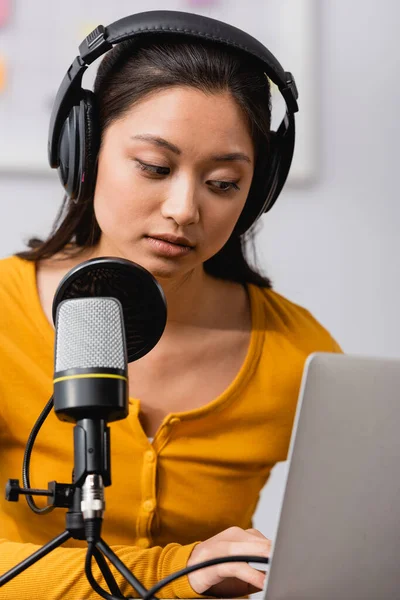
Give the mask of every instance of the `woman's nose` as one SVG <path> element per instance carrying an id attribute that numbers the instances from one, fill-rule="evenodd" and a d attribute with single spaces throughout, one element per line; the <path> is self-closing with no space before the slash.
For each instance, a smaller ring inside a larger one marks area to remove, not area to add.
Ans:
<path id="1" fill-rule="evenodd" d="M 196 196 L 195 184 L 187 182 L 185 183 L 177 182 L 177 184 L 169 188 L 168 193 L 168 197 L 164 199 L 162 206 L 162 215 L 166 218 L 172 218 L 177 224 L 182 226 L 197 223 L 199 219 L 199 208 Z"/>

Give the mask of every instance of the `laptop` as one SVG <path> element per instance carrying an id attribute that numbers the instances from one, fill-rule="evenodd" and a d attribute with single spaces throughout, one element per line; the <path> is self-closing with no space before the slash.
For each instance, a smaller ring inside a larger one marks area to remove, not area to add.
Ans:
<path id="1" fill-rule="evenodd" d="M 289 450 L 287 480 L 263 596 L 264 600 L 400 600 L 400 360 L 325 353 L 314 353 L 308 357 L 304 370 Z"/>

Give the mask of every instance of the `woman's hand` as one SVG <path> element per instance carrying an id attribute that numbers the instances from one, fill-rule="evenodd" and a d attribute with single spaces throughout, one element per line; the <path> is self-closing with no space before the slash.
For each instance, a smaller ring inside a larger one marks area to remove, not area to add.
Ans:
<path id="1" fill-rule="evenodd" d="M 232 562 L 212 566 L 191 573 L 188 577 L 190 585 L 196 593 L 216 596 L 221 598 L 248 595 L 259 591 L 264 587 L 265 573 L 259 571 L 246 563 Z M 269 557 L 271 549 L 271 541 L 255 529 L 244 530 L 238 527 L 232 527 L 195 546 L 189 558 L 187 566 L 191 566 L 218 557 L 241 555 L 248 555 L 264 557 Z"/>

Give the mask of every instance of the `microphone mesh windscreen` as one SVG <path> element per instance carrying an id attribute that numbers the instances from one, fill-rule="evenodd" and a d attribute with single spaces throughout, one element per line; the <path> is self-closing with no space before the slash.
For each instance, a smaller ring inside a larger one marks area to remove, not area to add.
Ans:
<path id="1" fill-rule="evenodd" d="M 110 368 L 126 370 L 127 366 L 126 349 L 122 308 L 120 302 L 114 298 L 107 298 L 97 297 L 66 300 L 59 305 L 56 322 L 55 373 L 69 369 L 92 368 Z"/>

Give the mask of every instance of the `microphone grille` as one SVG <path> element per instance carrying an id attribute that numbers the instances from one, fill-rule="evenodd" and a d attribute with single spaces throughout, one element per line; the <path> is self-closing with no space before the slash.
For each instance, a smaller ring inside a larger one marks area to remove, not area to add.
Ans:
<path id="1" fill-rule="evenodd" d="M 108 368 L 126 370 L 127 366 L 126 344 L 122 308 L 120 303 L 116 298 L 102 297 L 65 300 L 59 305 L 56 319 L 55 372 L 71 369 L 102 368 Z"/>

